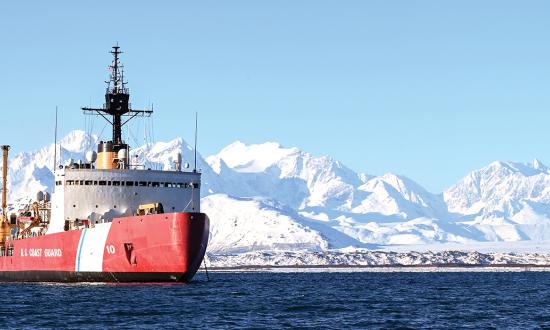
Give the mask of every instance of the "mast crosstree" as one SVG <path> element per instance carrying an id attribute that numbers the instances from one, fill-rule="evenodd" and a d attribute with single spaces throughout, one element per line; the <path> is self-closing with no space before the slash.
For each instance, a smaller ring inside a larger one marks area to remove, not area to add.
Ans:
<path id="1" fill-rule="evenodd" d="M 113 134 L 112 139 L 113 145 L 123 145 L 122 136 L 122 127 L 132 119 L 137 116 L 148 117 L 154 112 L 151 110 L 132 110 L 129 101 L 129 91 L 124 80 L 124 72 L 123 65 L 119 64 L 120 47 L 116 44 L 111 52 L 114 58 L 112 64 L 109 66 L 111 73 L 109 81 L 106 81 L 107 87 L 105 97 L 105 103 L 102 108 L 96 108 L 82 107 L 84 114 L 93 115 L 100 115 L 112 125 Z M 111 119 L 107 118 L 111 115 Z"/>

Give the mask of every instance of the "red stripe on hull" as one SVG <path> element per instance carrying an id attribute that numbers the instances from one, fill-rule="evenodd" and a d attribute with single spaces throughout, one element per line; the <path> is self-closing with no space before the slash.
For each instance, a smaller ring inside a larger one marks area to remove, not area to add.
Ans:
<path id="1" fill-rule="evenodd" d="M 76 230 L 13 241 L 13 255 L 0 257 L 0 280 L 25 281 L 140 281 L 190 281 L 200 266 L 207 246 L 209 231 L 209 221 L 207 215 L 200 213 L 169 213 L 164 214 L 118 218 L 114 219 L 109 230 L 105 244 L 97 247 L 99 252 L 103 249 L 102 271 L 94 272 L 77 272 L 81 237 L 87 235 L 81 230 Z M 88 236 L 95 229 L 86 229 Z"/>

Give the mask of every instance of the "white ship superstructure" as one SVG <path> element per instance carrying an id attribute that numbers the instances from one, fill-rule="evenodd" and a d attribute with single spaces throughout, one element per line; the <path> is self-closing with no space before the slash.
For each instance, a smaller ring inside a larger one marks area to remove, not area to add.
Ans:
<path id="1" fill-rule="evenodd" d="M 164 212 L 200 212 L 200 174 L 195 172 L 169 171 L 127 169 L 123 170 L 87 168 L 78 164 L 74 164 L 57 171 L 55 175 L 55 189 L 52 195 L 51 208 L 51 219 L 48 233 L 62 232 L 69 222 L 71 226 L 86 220 L 90 224 L 96 224 L 109 222 L 116 217 L 135 215 L 140 205 L 158 203 L 162 205 Z"/>

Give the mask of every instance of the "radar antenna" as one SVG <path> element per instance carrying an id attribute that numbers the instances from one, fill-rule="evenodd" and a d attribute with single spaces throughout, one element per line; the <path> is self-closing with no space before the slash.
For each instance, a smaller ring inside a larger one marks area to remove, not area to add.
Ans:
<path id="1" fill-rule="evenodd" d="M 148 117 L 154 112 L 151 110 L 137 110 L 131 109 L 131 105 L 129 102 L 129 91 L 124 80 L 124 68 L 119 62 L 120 48 L 117 44 L 110 53 L 114 55 L 113 63 L 109 66 L 111 73 L 109 81 L 106 81 L 107 85 L 105 97 L 105 103 L 102 108 L 96 108 L 82 107 L 84 114 L 93 115 L 100 115 L 112 125 L 113 131 L 112 141 L 114 145 L 121 145 L 125 143 L 122 140 L 122 127 L 132 119 L 137 116 Z M 111 120 L 108 116 L 112 116 Z M 123 121 L 123 116 L 126 119 Z"/>

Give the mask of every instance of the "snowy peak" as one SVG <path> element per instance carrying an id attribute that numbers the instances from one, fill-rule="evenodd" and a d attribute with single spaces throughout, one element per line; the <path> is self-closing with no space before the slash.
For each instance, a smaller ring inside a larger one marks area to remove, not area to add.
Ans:
<path id="1" fill-rule="evenodd" d="M 377 177 L 373 177 L 369 180 L 363 185 L 358 189 L 363 190 L 368 190 L 370 186 L 377 185 L 383 183 L 390 186 L 406 198 L 407 200 L 416 201 L 419 195 L 426 195 L 431 194 L 418 184 L 412 180 L 404 176 L 397 175 L 392 173 L 388 173 L 384 175 Z"/>
<path id="2" fill-rule="evenodd" d="M 543 164 L 538 159 L 534 159 L 532 163 L 532 167 L 535 169 L 542 171 L 547 172 L 548 170 L 547 166 Z"/>
<path id="3" fill-rule="evenodd" d="M 279 144 L 270 142 L 257 145 L 246 145 L 241 142 L 236 142 L 225 148 L 218 154 L 208 158 L 209 164 L 218 175 L 224 192 L 232 196 L 265 196 L 282 202 L 298 210 L 316 213 L 335 214 L 331 211 L 358 213 L 358 214 L 377 213 L 384 215 L 396 215 L 400 218 L 411 219 L 421 216 L 431 217 L 447 213 L 441 197 L 433 195 L 416 183 L 405 177 L 389 174 L 379 177 L 356 173 L 337 161 L 328 156 L 317 157 L 296 148 L 284 148 Z"/>
<path id="4" fill-rule="evenodd" d="M 531 163 L 507 162 L 496 161 L 492 163 L 488 166 L 476 172 L 480 172 L 486 175 L 498 175 L 502 176 L 515 174 L 525 176 L 531 176 L 540 174 L 544 174 L 548 172 L 548 168 L 538 160 L 536 159 Z"/>
<path id="5" fill-rule="evenodd" d="M 406 177 L 389 173 L 382 176 L 372 178 L 357 189 L 368 194 L 366 198 L 359 203 L 352 211 L 356 213 L 363 213 L 376 212 L 385 215 L 399 215 L 405 219 L 411 219 L 424 216 L 431 217 L 444 215 L 446 208 L 441 197 L 430 193 L 418 184 Z"/>
<path id="6" fill-rule="evenodd" d="M 180 138 L 167 142 L 159 142 L 146 144 L 140 147 L 132 149 L 130 153 L 136 165 L 142 165 L 149 168 L 160 168 L 166 170 L 171 170 L 174 166 L 174 160 L 176 160 L 178 152 L 182 154 L 183 163 L 191 163 L 193 159 L 192 149 Z"/>
<path id="7" fill-rule="evenodd" d="M 264 196 L 278 200 L 297 209 L 309 206 L 315 206 L 339 208 L 350 208 L 353 198 L 353 190 L 362 183 L 360 176 L 328 156 L 317 157 L 296 148 L 284 148 L 280 144 L 271 142 L 253 145 L 246 145 L 241 142 L 236 142 L 225 148 L 218 154 L 208 158 L 208 163 L 220 177 L 220 181 L 227 194 L 234 196 Z"/>
<path id="8" fill-rule="evenodd" d="M 444 192 L 444 198 L 449 210 L 454 213 L 469 215 L 478 215 L 478 219 L 488 218 L 510 219 L 522 209 L 525 201 L 537 203 L 550 203 L 550 173 L 547 167 L 536 159 L 531 163 L 501 162 L 493 162 L 488 166 L 479 170 L 473 171 L 455 185 Z"/>
<path id="9" fill-rule="evenodd" d="M 219 154 L 208 158 L 208 162 L 211 164 L 216 162 L 222 160 L 231 168 L 235 171 L 243 173 L 253 173 L 264 172 L 270 167 L 277 163 L 282 159 L 292 154 L 299 152 L 299 150 L 295 148 L 288 149 L 284 148 L 279 144 L 274 142 L 268 142 L 260 144 L 247 145 L 239 141 L 237 141 L 223 149 Z"/>
<path id="10" fill-rule="evenodd" d="M 95 149 L 98 141 L 98 136 L 89 134 L 84 131 L 80 130 L 74 130 L 60 140 L 58 144 L 65 150 L 69 152 L 78 153 L 84 152 Z"/>

